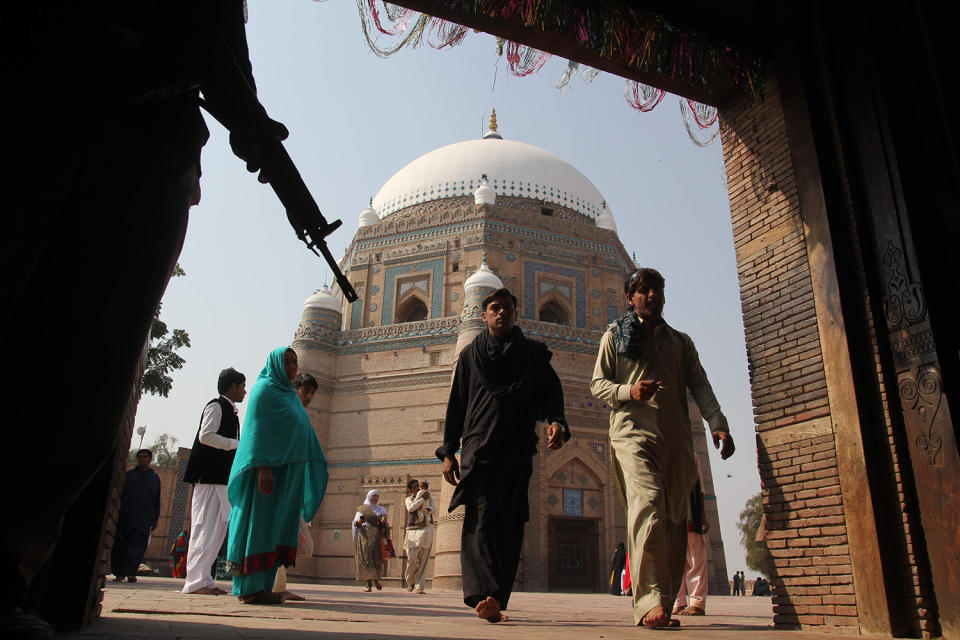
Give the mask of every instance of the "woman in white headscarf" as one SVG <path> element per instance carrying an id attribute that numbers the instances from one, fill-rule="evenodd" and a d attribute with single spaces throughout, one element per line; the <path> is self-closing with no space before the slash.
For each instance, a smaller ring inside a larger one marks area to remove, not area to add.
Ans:
<path id="1" fill-rule="evenodd" d="M 370 490 L 363 504 L 358 507 L 353 523 L 352 530 L 355 547 L 355 556 L 357 567 L 357 581 L 366 581 L 365 592 L 370 592 L 374 584 L 378 591 L 383 589 L 379 579 L 384 575 L 386 562 L 382 556 L 380 540 L 389 536 L 386 518 L 387 510 L 379 504 L 379 492 L 375 490 Z"/>

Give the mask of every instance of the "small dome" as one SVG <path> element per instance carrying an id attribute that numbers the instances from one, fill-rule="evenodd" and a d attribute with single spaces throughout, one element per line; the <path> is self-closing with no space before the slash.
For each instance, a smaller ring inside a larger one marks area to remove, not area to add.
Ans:
<path id="1" fill-rule="evenodd" d="M 604 201 L 602 204 L 603 208 L 596 221 L 596 226 L 605 229 L 610 230 L 616 233 L 618 231 L 614 217 Z"/>
<path id="2" fill-rule="evenodd" d="M 364 227 L 376 224 L 380 219 L 376 211 L 372 206 L 372 197 L 370 203 L 370 204 L 359 216 L 359 227 Z"/>
<path id="3" fill-rule="evenodd" d="M 496 191 L 488 184 L 487 174 L 483 174 L 481 180 L 481 184 L 474 192 L 474 200 L 476 205 L 485 204 L 494 204 L 496 200 Z"/>
<path id="4" fill-rule="evenodd" d="M 484 255 L 480 268 L 464 282 L 464 289 L 466 290 L 477 287 L 489 288 L 493 290 L 499 289 L 503 287 L 503 283 L 492 271 L 487 264 L 485 256 Z"/>
<path id="5" fill-rule="evenodd" d="M 331 290 L 324 284 L 320 289 L 311 296 L 306 299 L 304 304 L 305 308 L 325 309 L 334 311 L 341 312 L 341 302 L 339 298 L 332 294 Z"/>

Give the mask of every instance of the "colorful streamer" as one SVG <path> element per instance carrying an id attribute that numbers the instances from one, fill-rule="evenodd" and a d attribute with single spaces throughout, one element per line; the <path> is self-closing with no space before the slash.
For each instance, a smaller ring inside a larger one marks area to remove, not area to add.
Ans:
<path id="1" fill-rule="evenodd" d="M 648 112 L 653 110 L 662 100 L 665 94 L 664 90 L 657 88 L 631 80 L 627 80 L 625 90 L 625 99 L 631 107 L 641 112 Z"/>

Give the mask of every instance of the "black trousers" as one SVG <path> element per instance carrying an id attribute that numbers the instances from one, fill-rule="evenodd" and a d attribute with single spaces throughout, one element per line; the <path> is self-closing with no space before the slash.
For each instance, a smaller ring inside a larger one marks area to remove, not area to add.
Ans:
<path id="1" fill-rule="evenodd" d="M 116 538 L 111 556 L 112 573 L 119 578 L 131 576 L 136 576 L 148 545 L 149 535 L 136 529 L 130 529 Z"/>
<path id="2" fill-rule="evenodd" d="M 527 456 L 516 460 L 480 462 L 475 465 L 468 480 L 471 486 L 467 494 L 461 544 L 461 564 L 464 600 L 466 605 L 474 607 L 488 596 L 495 598 L 503 609 L 507 608 L 518 566 L 523 540 L 524 524 L 528 518 L 528 487 L 532 469 L 531 458 Z"/>

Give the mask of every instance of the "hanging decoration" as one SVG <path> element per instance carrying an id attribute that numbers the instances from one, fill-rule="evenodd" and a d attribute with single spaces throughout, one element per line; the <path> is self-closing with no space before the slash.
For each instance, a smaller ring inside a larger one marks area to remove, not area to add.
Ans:
<path id="1" fill-rule="evenodd" d="M 764 60 L 716 43 L 699 33 L 677 27 L 655 13 L 641 11 L 618 0 L 597 0 L 579 5 L 541 0 L 438 0 L 455 12 L 469 12 L 500 20 L 521 20 L 525 26 L 573 38 L 582 46 L 605 58 L 624 60 L 627 69 L 686 81 L 692 86 L 730 85 L 755 97 L 762 94 Z M 437 49 L 458 44 L 466 36 L 467 28 L 390 4 L 381 0 L 357 0 L 364 35 L 377 56 L 389 56 L 405 46 L 416 47 L 422 43 L 425 29 L 430 26 L 428 40 Z M 508 62 L 513 49 L 511 72 L 522 77 L 536 72 L 551 55 L 513 42 L 508 48 Z M 379 38 L 371 38 L 371 23 L 381 36 L 398 37 L 393 43 L 385 46 L 378 44 Z"/>
<path id="2" fill-rule="evenodd" d="M 642 112 L 648 112 L 653 110 L 661 101 L 665 95 L 665 91 L 654 87 L 631 80 L 627 80 L 625 90 L 625 98 L 630 106 Z"/>
<path id="3" fill-rule="evenodd" d="M 688 99 L 684 99 L 692 114 L 697 125 L 703 129 L 707 129 L 717 122 L 719 116 L 719 112 L 717 108 L 712 106 L 701 103 Z"/>
<path id="4" fill-rule="evenodd" d="M 377 56 L 385 58 L 391 56 L 406 46 L 415 48 L 421 44 L 426 29 L 432 18 L 414 11 L 378 0 L 356 0 L 363 33 L 369 47 Z M 385 45 L 381 45 L 382 35 L 395 39 Z M 373 34 L 374 28 L 378 34 Z"/>
<path id="5" fill-rule="evenodd" d="M 737 90 L 747 91 L 754 96 L 761 95 L 764 63 L 759 57 L 745 54 L 696 32 L 678 27 L 657 14 L 640 10 L 621 0 L 595 0 L 578 4 L 543 0 L 437 0 L 441 4 L 458 13 L 470 12 L 497 20 L 521 20 L 524 26 L 572 38 L 582 46 L 605 58 L 622 59 L 630 70 L 667 76 L 673 79 L 685 79 L 692 86 L 704 87 L 717 84 L 731 84 Z"/>
<path id="6" fill-rule="evenodd" d="M 629 69 L 687 81 L 692 87 L 727 83 L 756 97 L 762 93 L 764 62 L 758 57 L 745 55 L 727 46 L 718 47 L 699 34 L 675 27 L 656 14 L 640 11 L 613 0 L 600 0 L 580 6 L 536 0 L 438 0 L 456 11 L 469 11 L 499 20 L 521 19 L 525 26 L 571 36 L 583 46 L 604 57 L 626 60 Z M 461 44 L 469 31 L 467 27 L 379 0 L 357 0 L 363 34 L 371 50 L 380 57 L 390 57 L 404 47 L 418 48 L 425 40 L 432 48 L 441 49 Z M 680 97 L 681 114 L 690 139 L 701 148 L 711 144 L 719 133 L 717 108 Z M 539 71 L 551 57 L 549 53 L 497 37 L 497 61 L 505 53 L 510 74 L 519 77 L 527 77 Z M 651 112 L 662 100 L 666 91 L 628 79 L 625 89 L 625 100 L 640 112 Z M 563 92 L 577 74 L 588 84 L 600 71 L 569 60 L 556 88 Z"/>
<path id="7" fill-rule="evenodd" d="M 719 111 L 714 107 L 683 98 L 679 98 L 679 104 L 685 128 L 692 142 L 699 147 L 706 147 L 714 142 L 721 130 L 718 123 Z M 711 133 L 707 133 L 711 128 L 715 128 Z"/>
<path id="8" fill-rule="evenodd" d="M 439 19 L 435 19 L 430 23 L 427 39 L 429 45 L 435 49 L 441 49 L 451 46 L 455 46 L 461 43 L 468 33 L 468 28 L 458 24 Z"/>
<path id="9" fill-rule="evenodd" d="M 599 70 L 585 65 L 581 65 L 573 61 L 568 61 L 567 65 L 561 77 L 555 86 L 556 89 L 562 93 L 568 88 L 570 83 L 574 77 L 579 77 L 584 83 L 589 84 L 598 76 Z"/>
<path id="10" fill-rule="evenodd" d="M 551 54 L 510 41 L 508 41 L 506 47 L 506 56 L 508 64 L 508 68 L 511 74 L 518 77 L 525 77 L 533 74 L 540 70 L 543 66 L 552 56 Z"/>

